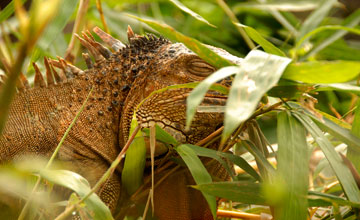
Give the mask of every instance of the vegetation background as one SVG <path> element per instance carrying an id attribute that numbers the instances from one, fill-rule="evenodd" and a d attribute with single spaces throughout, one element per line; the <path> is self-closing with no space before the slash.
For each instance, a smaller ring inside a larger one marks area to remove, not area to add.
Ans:
<path id="1" fill-rule="evenodd" d="M 104 0 L 33 0 L 1 1 L 0 24 L 0 69 L 7 77 L 0 93 L 0 133 L 6 120 L 7 110 L 16 91 L 15 85 L 21 71 L 26 73 L 27 78 L 32 79 L 34 72 L 31 62 L 37 62 L 41 70 L 45 69 L 41 61 L 43 56 L 55 58 L 60 55 L 84 70 L 86 65 L 80 56 L 83 49 L 72 34 L 98 26 L 122 41 L 127 43 L 126 26 L 131 25 L 135 33 L 141 34 L 151 32 L 182 42 L 220 70 L 199 85 L 188 101 L 188 120 L 209 86 L 227 75 L 234 75 L 233 88 L 224 92 L 229 94 L 222 136 L 218 132 L 206 142 L 221 138 L 223 144 L 232 135 L 232 141 L 221 150 L 232 150 L 233 154 L 204 150 L 192 145 L 173 144 L 191 171 L 203 165 L 189 162 L 183 153 L 187 152 L 190 157 L 205 156 L 221 161 L 225 158 L 239 166 L 234 173 L 229 169 L 233 181 L 213 183 L 206 170 L 193 174 L 198 184 L 196 188 L 208 195 L 207 199 L 215 216 L 215 195 L 223 199 L 217 215 L 228 218 L 265 219 L 272 214 L 278 219 L 359 219 L 360 197 L 359 189 L 360 183 L 360 113 L 358 97 L 360 93 L 359 83 L 360 63 L 360 19 L 359 0 L 320 0 L 316 1 L 298 0 L 259 0 L 237 1 L 233 0 L 163 1 L 130 0 L 126 1 Z M 42 168 L 46 162 L 31 162 L 31 166 L 26 161 L 13 167 L 3 167 L 0 173 L 0 182 L 2 189 L 27 201 L 32 201 L 30 207 L 31 219 L 44 219 L 47 211 L 36 207 L 66 206 L 80 211 L 82 218 L 113 219 L 109 212 L 83 181 L 75 178 L 75 174 Z M 81 199 L 73 195 L 67 203 L 49 203 L 42 187 L 34 197 L 33 186 L 38 176 L 52 184 L 59 184 L 72 189 Z M 236 56 L 245 58 L 241 67 L 227 67 L 229 62 L 198 46 L 200 42 L 222 48 Z M 1 218 L 17 216 L 3 206 Z M 248 131 L 248 137 L 236 138 L 246 127 Z M 71 214 L 67 208 L 63 213 Z"/>

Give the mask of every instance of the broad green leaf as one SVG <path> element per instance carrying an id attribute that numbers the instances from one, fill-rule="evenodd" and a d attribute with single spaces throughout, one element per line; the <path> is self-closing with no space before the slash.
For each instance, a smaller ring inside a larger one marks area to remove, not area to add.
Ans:
<path id="1" fill-rule="evenodd" d="M 313 61 L 309 62 L 293 63 L 289 65 L 282 76 L 282 79 L 286 79 L 308 83 L 340 83 L 349 81 L 353 79 L 359 75 L 360 71 L 360 62 L 352 61 L 347 61 L 339 60 L 337 61 Z"/>
<path id="2" fill-rule="evenodd" d="M 81 198 L 87 195 L 91 190 L 90 186 L 86 179 L 79 175 L 73 172 L 66 170 L 52 170 L 44 169 L 39 172 L 40 176 L 45 179 L 49 181 L 67 188 L 72 190 L 78 194 Z M 109 220 L 113 218 L 109 209 L 101 200 L 97 195 L 93 193 L 89 198 L 84 201 L 88 210 L 88 213 L 91 217 L 91 219 L 102 220 Z"/>
<path id="3" fill-rule="evenodd" d="M 309 15 L 301 26 L 298 38 L 296 39 L 299 39 L 303 37 L 303 36 L 316 28 L 322 21 L 329 12 L 332 7 L 337 1 L 338 0 L 321 0 L 319 7 Z"/>
<path id="4" fill-rule="evenodd" d="M 236 66 L 228 66 L 230 67 L 225 67 L 220 69 L 214 73 L 212 74 L 204 80 L 200 82 L 198 86 L 191 92 L 187 99 L 186 120 L 186 127 L 189 128 L 192 120 L 195 115 L 197 107 L 200 105 L 203 100 L 206 93 L 208 91 L 212 84 L 213 84 L 220 80 L 235 74 L 236 72 L 237 74 L 240 69 L 240 67 Z"/>
<path id="5" fill-rule="evenodd" d="M 129 195 L 133 194 L 141 185 L 143 181 L 143 174 L 145 166 L 146 160 L 146 148 L 144 139 L 140 130 L 136 135 L 128 150 L 127 149 L 124 165 L 121 176 L 121 180 L 124 187 L 127 191 Z M 134 115 L 131 124 L 130 135 L 138 124 Z"/>
<path id="6" fill-rule="evenodd" d="M 324 135 L 314 122 L 305 114 L 297 112 L 293 112 L 293 114 L 304 126 L 312 136 L 323 152 L 339 181 L 348 199 L 353 202 L 360 202 L 360 195 L 359 190 L 351 173 L 349 169 L 345 164 L 338 153 L 335 151 L 334 147 L 330 142 Z"/>
<path id="7" fill-rule="evenodd" d="M 285 193 L 280 207 L 276 207 L 276 211 L 277 219 L 300 219 L 298 220 L 306 219 L 307 213 L 307 202 L 306 197 L 308 189 L 309 161 L 308 146 L 306 140 L 306 135 L 305 130 L 302 124 L 298 122 L 295 118 L 291 116 L 290 112 L 284 111 L 278 114 L 277 132 L 278 140 L 278 148 L 277 157 L 278 167 L 277 172 L 278 176 L 284 183 L 284 187 Z"/>
<path id="8" fill-rule="evenodd" d="M 171 2 L 175 5 L 180 9 L 193 17 L 198 20 L 205 23 L 206 24 L 212 27 L 216 27 L 215 28 L 217 27 L 215 26 L 210 23 L 205 19 L 201 16 L 190 9 L 181 3 L 180 1 L 176 0 L 168 0 Z"/>
<path id="9" fill-rule="evenodd" d="M 184 161 L 185 162 L 193 177 L 196 183 L 196 184 L 211 183 L 212 181 L 210 174 L 209 174 L 204 166 L 201 161 L 196 154 L 188 145 L 184 144 L 175 148 L 175 149 Z M 216 218 L 216 200 L 215 196 L 210 195 L 204 192 L 202 193 L 209 205 L 212 214 L 214 218 L 215 220 Z"/>
<path id="10" fill-rule="evenodd" d="M 239 125 L 251 116 L 251 115 L 256 108 L 262 96 L 277 83 L 286 67 L 291 61 L 290 59 L 270 54 L 256 50 L 252 50 L 246 57 L 242 63 L 240 69 L 236 75 L 231 87 L 229 97 L 227 101 L 224 124 L 224 129 L 222 139 L 223 143 Z"/>
<path id="11" fill-rule="evenodd" d="M 262 189 L 261 184 L 252 182 L 242 181 L 237 181 L 235 182 L 223 182 L 205 183 L 196 185 L 192 187 L 210 195 L 217 196 L 221 198 L 225 198 L 235 202 L 239 202 L 249 204 L 266 205 L 265 199 L 262 193 Z"/>
<path id="12" fill-rule="evenodd" d="M 322 40 L 321 41 L 320 43 L 314 46 L 311 50 L 304 58 L 305 59 L 317 53 L 329 45 L 345 35 L 348 32 L 345 30 L 340 30 L 335 32 L 331 35 Z M 359 24 L 360 20 L 360 10 L 358 9 L 349 16 L 345 18 L 343 22 L 342 23 L 343 26 L 350 27 L 354 27 Z"/>
<path id="13" fill-rule="evenodd" d="M 353 164 L 358 172 L 360 172 L 360 148 L 355 149 L 352 145 L 350 145 L 347 150 L 347 157 Z M 356 107 L 357 107 L 355 111 L 353 123 L 352 124 L 351 133 L 356 136 L 360 138 L 360 100 L 358 100 Z"/>
<path id="14" fill-rule="evenodd" d="M 0 11 L 0 23 L 1 23 L 11 16 L 14 12 L 15 10 L 14 5 L 14 1 L 11 1 L 5 8 Z M 23 4 L 28 0 L 21 0 L 21 3 Z"/>
<path id="15" fill-rule="evenodd" d="M 34 62 L 39 58 L 40 54 L 40 50 L 47 50 L 48 48 L 56 39 L 62 32 L 64 28 L 68 22 L 70 20 L 71 16 L 76 8 L 78 1 L 70 0 L 63 0 L 61 4 L 60 3 L 59 8 L 55 17 L 49 24 L 45 30 L 43 34 L 38 41 L 38 46 L 41 48 L 38 48 L 33 52 L 31 60 Z"/>
<path id="16" fill-rule="evenodd" d="M 245 29 L 246 32 L 251 39 L 257 43 L 263 48 L 265 52 L 280 56 L 282 56 L 286 57 L 285 53 L 275 46 L 270 42 L 263 37 L 262 38 L 261 34 L 251 27 L 237 23 L 234 24 Z"/>
<path id="17" fill-rule="evenodd" d="M 218 68 L 234 65 L 233 63 L 223 57 L 222 57 L 197 40 L 186 36 L 179 32 L 178 32 L 171 27 L 165 24 L 158 23 L 158 22 L 146 19 L 140 18 L 132 15 L 128 15 L 145 23 L 151 27 L 158 31 L 163 35 L 172 40 L 181 42 L 187 47 L 195 53 L 201 58 L 214 66 Z"/>

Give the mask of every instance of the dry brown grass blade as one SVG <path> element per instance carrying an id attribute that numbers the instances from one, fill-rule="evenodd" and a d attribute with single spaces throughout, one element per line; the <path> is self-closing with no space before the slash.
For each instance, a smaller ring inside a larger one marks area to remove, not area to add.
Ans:
<path id="1" fill-rule="evenodd" d="M 109 30 L 104 16 L 101 3 L 101 0 L 96 0 L 96 6 L 99 12 L 100 18 L 102 22 L 104 29 L 106 33 L 109 33 Z"/>
<path id="2" fill-rule="evenodd" d="M 84 26 L 86 14 L 87 12 L 90 0 L 80 0 L 79 7 L 76 17 L 75 23 L 73 28 L 72 35 L 70 42 L 64 56 L 66 61 L 73 63 L 75 59 L 75 51 L 74 51 L 76 40 L 76 36 L 73 34 L 77 33 L 79 34 L 83 26 Z"/>

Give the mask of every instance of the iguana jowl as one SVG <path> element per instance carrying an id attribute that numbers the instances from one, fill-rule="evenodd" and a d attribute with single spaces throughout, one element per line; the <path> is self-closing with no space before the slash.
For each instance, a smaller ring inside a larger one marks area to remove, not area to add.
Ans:
<path id="1" fill-rule="evenodd" d="M 83 71 L 67 63 L 61 57 L 58 61 L 45 59 L 47 84 L 35 65 L 36 74 L 33 89 L 29 87 L 24 79 L 11 106 L 8 121 L 0 138 L 0 159 L 1 163 L 19 159 L 25 155 L 31 154 L 49 157 L 53 151 L 92 87 L 93 92 L 78 120 L 71 130 L 59 152 L 57 159 L 67 165 L 69 169 L 74 171 L 85 177 L 93 185 L 97 182 L 115 158 L 128 138 L 131 120 L 136 106 L 152 92 L 170 85 L 181 84 L 201 80 L 216 70 L 180 43 L 172 43 L 162 37 L 158 38 L 152 35 L 140 36 L 134 34 L 129 27 L 128 32 L 129 44 L 125 46 L 119 41 L 107 35 L 96 27 L 94 31 L 113 49 L 114 53 L 94 40 L 89 32 L 78 39 L 88 49 L 95 59 L 94 64 L 87 54 L 83 54 L 89 70 Z M 218 113 L 197 113 L 190 131 L 185 131 L 185 120 L 186 98 L 190 89 L 176 89 L 157 94 L 147 100 L 137 112 L 137 119 L 142 127 L 148 127 L 155 122 L 175 137 L 180 142 L 195 143 L 215 130 L 222 122 L 222 115 Z M 191 176 L 187 171 L 170 175 L 155 191 L 155 214 L 161 219 L 206 219 L 211 217 L 205 201 L 199 192 L 186 186 L 194 183 Z M 113 211 L 117 205 L 121 190 L 119 173 L 115 173 L 98 193 L 100 197 Z M 203 103 L 224 104 L 224 98 L 210 93 Z M 213 49 L 219 53 L 234 59 L 234 57 L 219 49 Z M 55 72 L 54 66 L 61 70 Z"/>

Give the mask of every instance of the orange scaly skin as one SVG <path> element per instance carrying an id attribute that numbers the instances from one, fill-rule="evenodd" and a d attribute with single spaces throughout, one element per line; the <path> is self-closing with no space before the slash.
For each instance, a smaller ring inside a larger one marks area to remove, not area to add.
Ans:
<path id="1" fill-rule="evenodd" d="M 10 108 L 9 118 L 0 139 L 0 163 L 6 163 L 30 155 L 50 157 L 62 136 L 80 108 L 91 88 L 93 91 L 83 111 L 60 149 L 57 160 L 62 162 L 71 170 L 85 177 L 93 187 L 118 154 L 128 137 L 131 119 L 136 106 L 152 92 L 170 85 L 199 81 L 214 72 L 215 68 L 203 61 L 195 54 L 179 43 L 172 44 L 168 40 L 151 35 L 143 36 L 134 35 L 131 30 L 128 31 L 129 45 L 125 45 L 96 29 L 96 33 L 116 50 L 113 54 L 107 49 L 93 40 L 92 36 L 84 35 L 80 40 L 94 56 L 96 63 L 92 64 L 88 56 L 84 55 L 89 69 L 84 71 L 65 63 L 64 60 L 50 62 L 53 66 L 60 67 L 60 74 L 48 68 L 46 84 L 37 70 L 34 88 L 20 88 Z M 146 101 L 136 114 L 141 127 L 149 127 L 149 123 L 155 122 L 183 143 L 194 143 L 212 133 L 222 122 L 222 115 L 218 113 L 197 113 L 190 131 L 185 131 L 185 101 L 190 89 L 177 89 L 160 93 Z M 207 219 L 211 217 L 208 207 L 200 192 L 186 186 L 195 183 L 187 170 L 183 170 L 170 176 L 155 190 L 155 215 L 162 219 Z M 113 212 L 116 206 L 123 206 L 118 203 L 121 192 L 120 179 L 121 171 L 117 171 L 97 193 Z M 204 104 L 223 104 L 223 99 L 214 97 L 205 100 Z M 234 57 L 219 49 L 211 48 L 215 51 L 234 59 Z M 159 178 L 166 173 L 166 169 L 156 177 Z"/>

